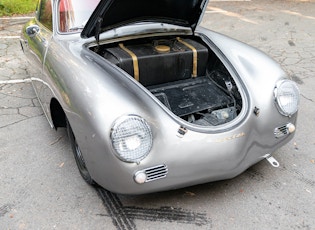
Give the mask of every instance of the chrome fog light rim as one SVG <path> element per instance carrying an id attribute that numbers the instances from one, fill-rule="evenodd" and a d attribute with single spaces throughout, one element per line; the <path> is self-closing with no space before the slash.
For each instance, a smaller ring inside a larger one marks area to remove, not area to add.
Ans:
<path id="1" fill-rule="evenodd" d="M 292 80 L 284 79 L 286 80 L 281 80 L 277 82 L 274 92 L 275 99 L 278 110 L 282 115 L 287 116 L 291 116 L 297 112 L 299 103 L 299 95 L 300 93 L 298 88 L 295 82 L 291 81 Z"/>
<path id="2" fill-rule="evenodd" d="M 152 133 L 150 127 L 146 121 L 141 117 L 137 115 L 130 115 L 121 117 L 114 122 L 110 135 L 112 143 L 113 148 L 116 156 L 121 160 L 127 162 L 134 163 L 138 163 L 146 157 L 149 153 L 152 147 L 153 140 L 152 139 Z"/>

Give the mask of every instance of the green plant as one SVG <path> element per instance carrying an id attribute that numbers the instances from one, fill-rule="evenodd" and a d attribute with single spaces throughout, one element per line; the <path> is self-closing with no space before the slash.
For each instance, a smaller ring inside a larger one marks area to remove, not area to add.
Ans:
<path id="1" fill-rule="evenodd" d="M 0 0 L 0 16 L 10 16 L 14 15 L 31 13 L 31 12 L 35 11 L 37 0 Z"/>

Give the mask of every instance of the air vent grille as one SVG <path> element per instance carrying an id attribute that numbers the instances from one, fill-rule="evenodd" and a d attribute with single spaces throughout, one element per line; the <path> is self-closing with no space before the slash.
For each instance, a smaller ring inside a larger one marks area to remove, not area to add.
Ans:
<path id="1" fill-rule="evenodd" d="M 165 178 L 168 172 L 168 170 L 167 166 L 163 164 L 164 165 L 160 165 L 149 168 L 143 170 L 147 176 L 147 178 L 145 182 L 149 182 L 160 179 Z"/>
<path id="2" fill-rule="evenodd" d="M 289 131 L 287 125 L 283 125 L 285 126 L 278 127 L 274 129 L 274 134 L 276 138 L 280 138 L 289 134 Z"/>

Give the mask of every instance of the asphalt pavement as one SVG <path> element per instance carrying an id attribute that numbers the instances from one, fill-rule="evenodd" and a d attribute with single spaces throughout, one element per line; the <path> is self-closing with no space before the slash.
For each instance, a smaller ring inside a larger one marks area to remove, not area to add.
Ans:
<path id="1" fill-rule="evenodd" d="M 282 0 L 272 1 L 256 1 L 222 1 L 210 2 L 201 25 L 247 43 L 267 53 L 276 60 L 299 86 L 301 93 L 300 109 L 296 134 L 292 141 L 274 153 L 274 157 L 280 162 L 280 168 L 274 168 L 265 160 L 252 167 L 234 179 L 195 186 L 173 191 L 137 196 L 128 196 L 113 194 L 102 189 L 89 186 L 81 178 L 75 164 L 65 130 L 56 131 L 50 128 L 29 81 L 31 69 L 24 56 L 19 43 L 19 35 L 23 24 L 28 18 L 0 18 L 0 229 L 132 229 L 293 229 L 315 229 L 315 78 L 315 1 Z"/>

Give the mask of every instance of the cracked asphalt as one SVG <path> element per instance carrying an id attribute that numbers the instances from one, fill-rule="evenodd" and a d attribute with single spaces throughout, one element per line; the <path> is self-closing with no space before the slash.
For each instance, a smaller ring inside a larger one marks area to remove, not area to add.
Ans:
<path id="1" fill-rule="evenodd" d="M 73 158 L 65 130 L 56 131 L 50 128 L 29 81 L 31 70 L 20 48 L 19 35 L 22 25 L 28 19 L 10 18 L 0 18 L 0 229 L 191 229 L 315 229 L 315 115 L 315 1 L 282 0 L 272 1 L 255 1 L 222 1 L 210 2 L 202 22 L 202 26 L 230 36 L 258 48 L 267 53 L 277 61 L 298 84 L 301 92 L 301 98 L 297 130 L 295 138 L 285 146 L 275 152 L 274 156 L 280 163 L 280 168 L 274 168 L 266 161 L 262 161 L 234 179 L 201 185 L 173 191 L 139 196 L 126 196 L 111 194 L 99 188 L 94 188 L 86 184 L 80 177 Z"/>

